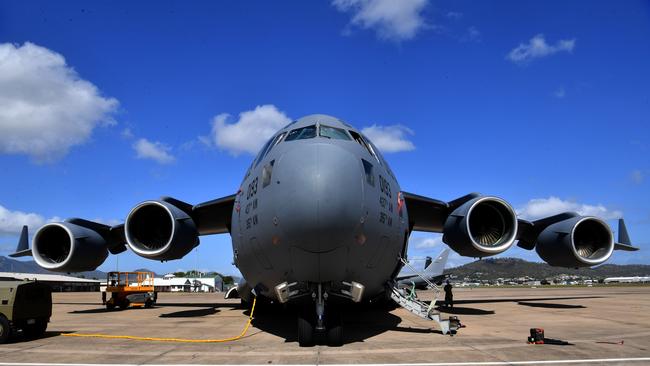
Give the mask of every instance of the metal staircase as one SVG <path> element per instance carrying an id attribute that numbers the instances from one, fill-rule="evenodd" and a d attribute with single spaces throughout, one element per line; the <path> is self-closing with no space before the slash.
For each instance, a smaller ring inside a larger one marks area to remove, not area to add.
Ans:
<path id="1" fill-rule="evenodd" d="M 434 290 L 434 295 L 430 304 L 427 304 L 417 298 L 414 290 L 408 291 L 395 285 L 391 286 L 391 291 L 390 298 L 394 301 L 401 307 L 422 318 L 436 322 L 440 328 L 443 334 L 455 334 L 460 325 L 457 318 L 449 319 L 442 319 L 440 313 L 434 308 L 440 291 L 438 286 L 431 282 L 424 276 L 413 268 L 407 261 L 400 257 L 399 260 L 411 269 L 415 273 L 427 283 L 428 287 Z"/>

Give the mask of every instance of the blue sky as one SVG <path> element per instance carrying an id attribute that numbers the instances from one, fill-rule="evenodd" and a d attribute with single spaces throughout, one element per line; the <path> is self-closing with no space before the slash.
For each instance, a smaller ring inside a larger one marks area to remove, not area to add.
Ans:
<path id="1" fill-rule="evenodd" d="M 380 146 L 404 190 L 448 201 L 472 191 L 501 196 L 528 217 L 568 208 L 613 219 L 624 215 L 634 242 L 643 248 L 637 253 L 614 252 L 613 263 L 650 263 L 650 71 L 650 5 L 644 1 L 517 1 L 338 0 L 270 2 L 76 2 L 20 1 L 0 3 L 0 256 L 10 253 L 22 223 L 37 224 L 56 218 L 81 217 L 119 223 L 137 202 L 165 195 L 196 203 L 235 193 L 256 148 L 283 121 L 316 112 L 339 117 L 364 130 Z M 204 237 L 198 250 L 182 260 L 159 264 L 128 253 L 119 255 L 120 269 L 147 267 L 161 272 L 196 267 L 234 273 L 229 236 Z M 414 233 L 409 249 L 413 258 L 441 251 L 438 235 Z M 514 247 L 504 255 L 537 260 L 537 255 Z M 117 260 L 111 256 L 100 269 L 115 268 Z M 452 255 L 453 265 L 468 261 Z"/>

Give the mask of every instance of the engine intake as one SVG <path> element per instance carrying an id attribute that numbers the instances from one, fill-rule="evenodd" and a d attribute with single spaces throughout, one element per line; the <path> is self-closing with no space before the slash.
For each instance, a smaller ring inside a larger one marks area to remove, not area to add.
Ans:
<path id="1" fill-rule="evenodd" d="M 164 261 L 182 258 L 199 244 L 197 227 L 188 214 L 177 207 L 165 201 L 145 201 L 133 208 L 127 217 L 125 223 L 125 234 L 129 247 L 137 254 L 146 258 Z"/>
<path id="2" fill-rule="evenodd" d="M 556 266 L 572 268 L 581 267 L 589 267 L 603 263 L 610 257 L 614 249 L 614 241 L 612 232 L 607 224 L 598 218 L 577 216 L 551 225 L 541 232 L 537 239 L 536 250 L 540 257 L 551 266 Z"/>
<path id="3" fill-rule="evenodd" d="M 517 233 L 517 221 L 515 212 L 509 204 L 500 198 L 487 196 L 488 197 L 478 197 L 468 201 L 453 211 L 446 220 L 443 233 L 443 241 L 449 245 L 452 249 L 463 256 L 476 257 L 485 257 L 498 254 L 513 246 Z"/>
<path id="4" fill-rule="evenodd" d="M 108 255 L 107 243 L 102 236 L 93 230 L 67 222 L 46 224 L 37 231 L 34 237 L 32 247 L 33 257 L 38 265 L 50 271 L 63 272 L 75 272 L 90 271 L 95 269 L 104 262 Z"/>

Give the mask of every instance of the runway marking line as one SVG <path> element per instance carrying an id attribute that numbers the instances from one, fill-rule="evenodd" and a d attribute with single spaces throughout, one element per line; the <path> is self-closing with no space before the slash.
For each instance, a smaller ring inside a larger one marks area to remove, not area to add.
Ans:
<path id="1" fill-rule="evenodd" d="M 473 362 L 453 362 L 449 363 L 445 362 L 439 363 L 404 363 L 400 364 L 394 363 L 360 364 L 363 366 L 489 366 L 512 365 L 533 365 L 538 364 L 542 365 L 555 364 L 599 363 L 622 362 L 635 362 L 650 361 L 650 357 L 641 357 L 639 358 L 612 358 L 590 359 L 545 360 L 525 361 L 495 361 Z M 171 366 L 167 364 L 147 364 L 143 363 L 135 364 L 109 364 L 75 363 L 28 363 L 0 362 L 0 366 L 99 366 Z M 176 364 L 173 366 L 216 366 L 209 364 Z M 328 366 L 350 366 L 345 364 L 332 364 Z M 300 364 L 291 366 L 300 366 L 313 365 L 315 364 Z M 235 366 L 233 365 L 225 364 L 220 366 Z M 268 364 L 259 364 L 266 366 Z"/>

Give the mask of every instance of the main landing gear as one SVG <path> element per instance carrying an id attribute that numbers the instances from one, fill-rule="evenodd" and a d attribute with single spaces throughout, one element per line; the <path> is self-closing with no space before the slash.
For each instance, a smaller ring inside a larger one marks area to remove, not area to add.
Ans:
<path id="1" fill-rule="evenodd" d="M 306 306 L 298 317 L 298 339 L 300 347 L 313 346 L 315 335 L 325 335 L 330 346 L 341 346 L 343 342 L 342 333 L 342 326 L 340 313 L 336 307 L 330 306 L 326 306 L 326 301 L 328 297 L 328 292 L 323 292 L 321 284 L 318 284 L 317 292 L 313 292 L 312 296 L 315 301 L 315 313 L 311 306 Z"/>

